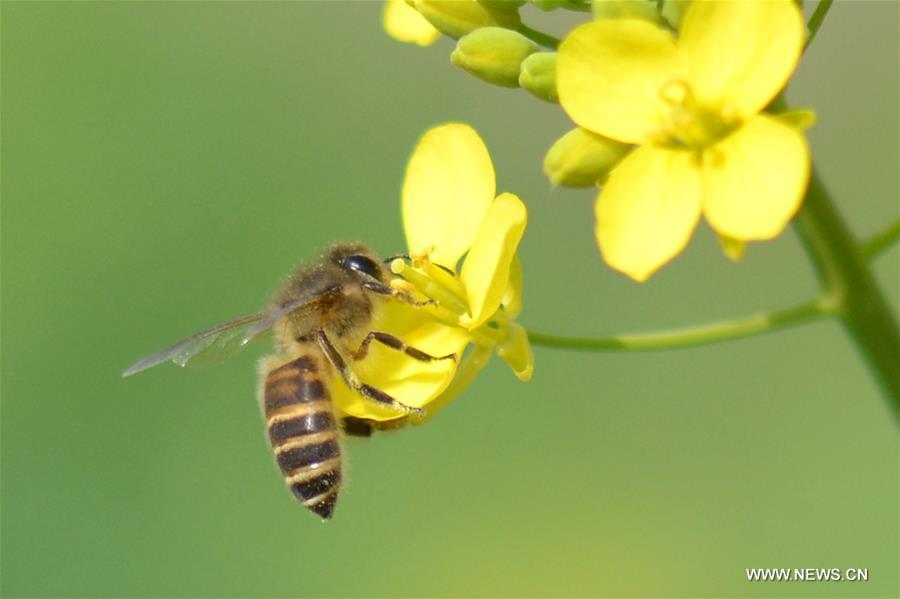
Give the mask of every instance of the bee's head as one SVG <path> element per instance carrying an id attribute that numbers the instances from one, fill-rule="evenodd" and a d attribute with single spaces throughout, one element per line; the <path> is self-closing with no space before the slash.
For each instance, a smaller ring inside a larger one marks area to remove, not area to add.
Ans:
<path id="1" fill-rule="evenodd" d="M 380 258 L 370 249 L 362 243 L 348 243 L 335 245 L 329 252 L 330 260 L 345 270 L 363 279 L 372 279 L 383 282 L 387 279 L 386 269 Z"/>

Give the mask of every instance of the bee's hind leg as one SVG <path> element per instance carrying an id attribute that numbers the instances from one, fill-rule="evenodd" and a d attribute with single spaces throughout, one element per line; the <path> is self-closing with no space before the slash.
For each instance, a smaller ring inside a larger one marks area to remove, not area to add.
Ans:
<path id="1" fill-rule="evenodd" d="M 357 350 L 351 353 L 351 357 L 356 361 L 364 359 L 368 353 L 369 347 L 372 341 L 377 341 L 388 347 L 402 352 L 414 359 L 419 361 L 426 362 L 449 359 L 454 361 L 458 359 L 457 353 L 453 353 L 442 356 L 434 356 L 418 349 L 407 345 L 399 338 L 391 334 L 383 332 L 371 331 L 367 335 Z"/>
<path id="2" fill-rule="evenodd" d="M 357 437 L 368 437 L 372 436 L 374 429 L 372 421 L 362 418 L 347 416 L 341 419 L 341 426 L 345 435 Z"/>
<path id="3" fill-rule="evenodd" d="M 350 416 L 344 416 L 341 420 L 341 428 L 346 436 L 367 438 L 372 436 L 376 431 L 389 433 L 406 426 L 409 422 L 409 417 L 405 415 L 390 420 L 382 421 L 378 421 Z"/>
<path id="4" fill-rule="evenodd" d="M 424 410 L 404 404 L 381 390 L 361 382 L 328 338 L 324 331 L 320 330 L 315 333 L 316 341 L 332 365 L 340 374 L 347 386 L 357 392 L 365 398 L 373 401 L 381 405 L 387 406 L 405 414 L 411 414 L 420 415 L 424 414 Z"/>

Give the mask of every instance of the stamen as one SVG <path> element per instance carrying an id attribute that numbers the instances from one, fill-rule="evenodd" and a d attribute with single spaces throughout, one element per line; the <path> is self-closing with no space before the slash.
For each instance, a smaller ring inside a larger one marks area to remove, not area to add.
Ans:
<path id="1" fill-rule="evenodd" d="M 671 107 L 682 106 L 689 103 L 694 104 L 692 91 L 687 83 L 679 79 L 666 81 L 661 87 L 659 91 L 659 95 L 662 100 Z"/>
<path id="2" fill-rule="evenodd" d="M 656 142 L 669 147 L 702 150 L 718 142 L 732 132 L 736 125 L 736 120 L 729 118 L 730 111 L 704 106 L 696 99 L 689 84 L 679 78 L 665 82 L 659 89 L 659 97 L 669 109 L 663 126 L 656 136 Z"/>
<path id="3" fill-rule="evenodd" d="M 454 275 L 433 263 L 429 262 L 425 270 L 427 275 L 452 292 L 455 296 L 466 299 L 467 295 L 461 280 Z"/>
<path id="4" fill-rule="evenodd" d="M 418 270 L 411 267 L 402 260 L 395 260 L 391 265 L 391 271 L 415 286 L 417 290 L 426 296 L 438 302 L 440 306 L 450 310 L 458 317 L 468 313 L 467 303 L 448 289 Z"/>

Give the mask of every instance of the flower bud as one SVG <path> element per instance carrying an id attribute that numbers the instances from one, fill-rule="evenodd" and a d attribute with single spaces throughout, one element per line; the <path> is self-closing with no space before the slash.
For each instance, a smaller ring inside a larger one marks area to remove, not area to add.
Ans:
<path id="1" fill-rule="evenodd" d="M 485 81 L 506 87 L 518 87 L 520 70 L 523 60 L 538 50 L 537 45 L 519 33 L 498 27 L 485 27 L 472 32 L 461 38 L 451 56 L 451 62 Z"/>
<path id="2" fill-rule="evenodd" d="M 518 11 L 504 8 L 497 8 L 472 0 L 415 0 L 414 6 L 436 29 L 453 38 L 459 38 L 477 29 L 485 27 L 504 27 L 510 29 L 517 29 L 521 23 Z"/>
<path id="3" fill-rule="evenodd" d="M 804 131 L 814 125 L 816 121 L 816 113 L 809 109 L 799 108 L 780 113 L 774 115 L 774 117 L 783 123 L 793 127 L 800 131 Z"/>
<path id="4" fill-rule="evenodd" d="M 388 0 L 384 5 L 382 20 L 386 33 L 395 39 L 405 43 L 414 43 L 420 46 L 428 46 L 434 43 L 441 34 L 413 8 L 402 0 Z"/>
<path id="5" fill-rule="evenodd" d="M 558 99 L 556 84 L 556 60 L 557 54 L 553 52 L 537 52 L 528 56 L 521 64 L 518 82 L 520 86 L 528 91 L 538 98 L 546 101 L 556 103 Z"/>
<path id="6" fill-rule="evenodd" d="M 661 12 L 661 14 L 671 26 L 677 29 L 680 27 L 680 24 L 683 17 L 692 0 L 665 0 Z"/>
<path id="7" fill-rule="evenodd" d="M 592 187 L 605 177 L 608 173 L 630 149 L 629 145 L 590 132 L 580 128 L 575 128 L 556 141 L 545 156 L 544 163 L 544 170 L 554 186 L 575 187 Z"/>
<path id="8" fill-rule="evenodd" d="M 631 18 L 643 19 L 654 23 L 660 23 L 661 17 L 656 7 L 655 1 L 651 0 L 595 0 L 593 4 L 594 19 Z"/>
<path id="9" fill-rule="evenodd" d="M 720 233 L 717 234 L 720 245 L 723 252 L 728 258 L 734 262 L 738 262 L 741 261 L 745 254 L 747 249 L 747 245 L 744 241 L 724 235 Z"/>
<path id="10" fill-rule="evenodd" d="M 559 9 L 563 9 L 579 11 L 590 11 L 590 0 L 529 0 L 530 3 L 541 10 L 548 12 Z"/>
<path id="11" fill-rule="evenodd" d="M 489 8 L 517 12 L 520 7 L 525 3 L 525 0 L 476 0 L 481 4 Z"/>

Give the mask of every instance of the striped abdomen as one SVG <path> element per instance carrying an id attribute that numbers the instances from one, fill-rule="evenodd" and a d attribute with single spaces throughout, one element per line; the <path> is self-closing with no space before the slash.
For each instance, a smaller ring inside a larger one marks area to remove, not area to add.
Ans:
<path id="1" fill-rule="evenodd" d="M 338 433 L 329 393 L 321 378 L 324 374 L 313 356 L 305 355 L 271 370 L 266 376 L 262 396 L 269 438 L 275 453 L 276 460 L 292 492 L 302 504 L 325 519 L 331 519 L 341 482 L 342 467 Z"/>

